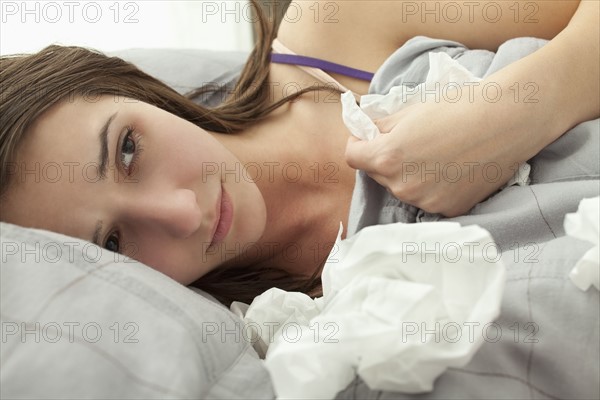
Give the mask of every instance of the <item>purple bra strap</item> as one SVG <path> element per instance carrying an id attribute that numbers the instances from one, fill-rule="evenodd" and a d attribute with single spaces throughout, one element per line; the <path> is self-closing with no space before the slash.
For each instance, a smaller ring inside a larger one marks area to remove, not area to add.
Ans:
<path id="1" fill-rule="evenodd" d="M 336 73 L 347 76 L 367 81 L 371 81 L 374 75 L 373 73 L 357 69 L 352 68 L 339 64 L 315 58 L 305 56 L 289 54 L 273 53 L 271 56 L 271 62 L 285 64 L 299 65 L 316 68 L 326 71 Z"/>

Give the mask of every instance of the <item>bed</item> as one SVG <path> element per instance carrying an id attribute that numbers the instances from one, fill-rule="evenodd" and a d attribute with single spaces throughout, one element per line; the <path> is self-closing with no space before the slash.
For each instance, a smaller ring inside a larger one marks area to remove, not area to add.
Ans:
<path id="1" fill-rule="evenodd" d="M 244 321 L 204 292 L 180 285 L 169 278 L 133 260 L 124 259 L 84 241 L 58 234 L 0 223 L 2 266 L 0 270 L 2 334 L 0 392 L 2 398 L 55 398 L 59 399 L 102 398 L 163 398 L 268 399 L 277 397 L 269 374 L 252 345 L 244 337 Z M 371 389 L 359 376 L 335 396 L 339 399 L 431 398 L 436 399 L 515 399 L 600 398 L 600 301 L 597 289 L 580 290 L 569 280 L 569 271 L 594 244 L 565 234 L 564 215 L 575 212 L 580 201 L 600 194 L 599 120 L 578 125 L 531 160 L 531 185 L 506 189 L 477 206 L 469 215 L 452 219 L 463 225 L 477 224 L 487 229 L 498 243 L 507 273 L 495 340 L 486 340 L 467 365 L 448 369 L 436 381 L 430 392 L 417 394 Z M 506 42 L 497 53 L 466 49 L 458 43 L 415 37 L 376 76 L 371 89 L 380 94 L 397 84 L 422 82 L 427 69 L 427 52 L 445 52 L 481 78 L 546 44 L 530 37 Z M 197 100 L 214 106 L 232 86 L 242 67 L 246 53 L 170 50 L 132 50 L 118 53 L 182 93 L 207 82 L 215 82 L 223 90 Z M 410 213 L 363 173 L 356 190 L 363 190 L 362 202 L 353 204 L 352 223 L 356 232 L 367 226 L 397 222 L 440 221 L 440 216 L 420 212 Z"/>

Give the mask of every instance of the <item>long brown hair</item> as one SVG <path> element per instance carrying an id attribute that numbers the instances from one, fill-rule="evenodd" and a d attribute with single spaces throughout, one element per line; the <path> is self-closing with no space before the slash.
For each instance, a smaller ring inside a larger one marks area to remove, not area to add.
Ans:
<path id="1" fill-rule="evenodd" d="M 109 57 L 97 51 L 79 47 L 50 45 L 37 53 L 29 55 L 14 55 L 0 57 L 0 163 L 0 197 L 4 195 L 14 181 L 9 166 L 15 159 L 18 150 L 32 124 L 48 109 L 62 100 L 78 96 L 93 98 L 102 95 L 117 95 L 142 101 L 160 108 L 189 121 L 206 130 L 222 133 L 234 133 L 248 127 L 267 116 L 273 110 L 307 92 L 318 90 L 337 90 L 333 88 L 320 86 L 304 88 L 272 104 L 269 97 L 268 83 L 271 45 L 276 35 L 277 25 L 273 18 L 268 18 L 255 1 L 250 0 L 258 17 L 259 26 L 256 44 L 252 51 L 231 95 L 215 108 L 209 108 L 195 103 L 192 99 L 216 89 L 209 85 L 199 88 L 184 96 L 158 80 L 141 71 L 133 65 L 117 57 Z M 191 284 L 208 292 L 226 305 L 235 300 L 250 303 L 255 296 L 272 287 L 277 287 L 289 291 L 300 291 L 314 295 L 320 294 L 320 267 L 316 269 L 310 278 L 291 274 L 283 270 L 271 268 L 267 269 L 248 266 L 237 266 L 228 268 L 218 268 Z"/>

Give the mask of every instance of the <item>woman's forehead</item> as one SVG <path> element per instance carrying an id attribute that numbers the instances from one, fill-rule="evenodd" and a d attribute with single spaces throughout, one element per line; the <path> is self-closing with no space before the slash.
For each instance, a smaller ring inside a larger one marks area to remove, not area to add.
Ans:
<path id="1" fill-rule="evenodd" d="M 96 98 L 92 100 L 79 96 L 72 98 L 67 98 L 57 103 L 44 112 L 33 124 L 34 129 L 41 125 L 49 125 L 53 126 L 68 122 L 74 122 L 85 123 L 86 121 L 93 122 L 94 117 L 99 113 L 106 112 L 110 109 L 114 109 L 118 107 L 119 103 L 111 102 L 109 96 L 104 96 Z"/>
<path id="2" fill-rule="evenodd" d="M 102 116 L 106 111 L 106 106 L 78 101 L 58 103 L 39 118 L 29 131 L 13 162 L 8 167 L 11 184 L 2 202 L 4 220 L 15 223 L 64 232 L 57 217 L 68 209 L 72 210 L 83 202 L 90 193 L 100 190 L 101 183 L 99 177 L 98 160 L 100 152 L 100 144 L 97 131 L 102 127 Z"/>
<path id="3" fill-rule="evenodd" d="M 81 172 L 77 174 L 77 166 L 73 163 L 57 158 L 50 158 L 39 161 L 28 159 L 17 164 L 12 170 L 13 174 L 9 189 L 2 198 L 0 203 L 1 213 L 0 220 L 23 226 L 49 230 L 88 240 L 86 228 L 92 224 L 93 215 L 90 211 L 94 210 L 102 197 L 101 183 L 83 179 Z"/>
<path id="4" fill-rule="evenodd" d="M 85 104 L 65 103 L 50 110 L 42 115 L 29 130 L 21 148 L 17 155 L 17 164 L 27 164 L 59 162 L 80 161 L 84 158 L 89 158 L 93 147 L 98 145 L 92 141 L 94 128 L 99 122 L 99 118 Z"/>

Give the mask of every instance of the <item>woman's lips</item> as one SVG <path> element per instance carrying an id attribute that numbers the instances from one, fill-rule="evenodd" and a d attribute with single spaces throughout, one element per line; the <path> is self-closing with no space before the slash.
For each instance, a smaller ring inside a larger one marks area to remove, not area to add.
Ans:
<path id="1" fill-rule="evenodd" d="M 213 236 L 210 247 L 220 243 L 226 236 L 231 228 L 233 217 L 233 206 L 230 197 L 222 185 L 221 187 L 221 193 L 217 207 L 217 220 L 213 229 Z"/>

